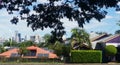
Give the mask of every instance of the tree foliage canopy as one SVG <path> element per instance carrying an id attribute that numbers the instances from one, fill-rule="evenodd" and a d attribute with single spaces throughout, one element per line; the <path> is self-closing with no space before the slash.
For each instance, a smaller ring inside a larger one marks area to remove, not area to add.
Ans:
<path id="1" fill-rule="evenodd" d="M 85 43 L 86 43 L 90 50 L 92 48 L 91 45 L 89 37 L 89 34 L 83 29 L 82 29 L 75 28 L 71 30 L 72 34 L 71 39 L 72 37 L 72 44 L 71 42 L 73 49 L 81 49 L 85 46 L 86 46 Z M 87 48 L 88 47 L 86 47 L 86 48 Z"/>
<path id="2" fill-rule="evenodd" d="M 41 29 L 43 30 L 45 28 L 53 28 L 52 34 L 54 34 L 56 38 L 60 38 L 60 40 L 62 36 L 65 32 L 64 29 L 63 22 L 61 22 L 61 19 L 66 18 L 70 20 L 71 21 L 77 21 L 79 26 L 82 27 L 83 27 L 83 23 L 84 25 L 87 21 L 89 24 L 89 21 L 93 18 L 97 19 L 99 21 L 104 18 L 107 13 L 103 8 L 108 8 L 113 7 L 117 9 L 115 10 L 120 10 L 118 5 L 117 4 L 120 0 L 47 0 L 49 1 L 45 3 L 41 3 L 35 4 L 33 3 L 38 1 L 36 0 L 0 0 L 0 9 L 5 8 L 7 9 L 5 10 L 7 10 L 9 14 L 13 14 L 14 12 L 12 11 L 18 11 L 20 15 L 15 17 L 11 20 L 12 23 L 17 24 L 17 23 L 19 19 L 18 17 L 20 17 L 22 19 L 26 19 L 27 25 L 28 26 L 32 26 L 30 27 L 34 30 Z M 35 14 L 30 14 L 30 11 L 32 11 L 36 12 L 36 14 L 34 13 Z M 28 16 L 24 17 L 25 13 Z M 58 2 L 59 2 L 59 4 L 54 4 Z M 30 7 L 28 6 L 32 6 L 32 8 Z M 31 10 L 32 9 L 34 10 Z"/>
<path id="3" fill-rule="evenodd" d="M 117 25 L 120 26 L 120 21 L 118 21 Z"/>
<path id="4" fill-rule="evenodd" d="M 116 34 L 120 34 L 120 30 L 116 30 L 115 33 Z"/>

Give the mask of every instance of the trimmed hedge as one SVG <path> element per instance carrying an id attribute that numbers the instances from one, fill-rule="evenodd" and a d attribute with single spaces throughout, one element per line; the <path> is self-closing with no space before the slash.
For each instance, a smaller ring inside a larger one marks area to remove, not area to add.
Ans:
<path id="1" fill-rule="evenodd" d="M 98 50 L 72 50 L 71 53 L 71 58 L 70 59 L 72 63 L 101 63 L 102 61 L 102 51 Z"/>

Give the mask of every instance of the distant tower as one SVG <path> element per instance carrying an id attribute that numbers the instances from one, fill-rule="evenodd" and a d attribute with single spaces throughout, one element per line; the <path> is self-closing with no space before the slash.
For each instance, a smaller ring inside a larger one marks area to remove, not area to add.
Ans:
<path id="1" fill-rule="evenodd" d="M 14 39 L 17 43 L 18 37 L 18 31 L 15 31 L 15 39 Z"/>
<path id="2" fill-rule="evenodd" d="M 30 36 L 30 40 L 34 42 L 35 42 L 35 36 Z"/>
<path id="3" fill-rule="evenodd" d="M 15 31 L 15 41 L 17 42 L 21 42 L 21 33 L 18 33 L 18 31 Z"/>
<path id="4" fill-rule="evenodd" d="M 24 39 L 25 41 L 28 40 L 27 36 L 26 34 Z"/>
<path id="5" fill-rule="evenodd" d="M 35 37 L 35 42 L 38 43 L 40 42 L 40 37 L 41 36 L 37 35 Z"/>
<path id="6" fill-rule="evenodd" d="M 21 33 L 18 33 L 18 42 L 21 42 Z"/>

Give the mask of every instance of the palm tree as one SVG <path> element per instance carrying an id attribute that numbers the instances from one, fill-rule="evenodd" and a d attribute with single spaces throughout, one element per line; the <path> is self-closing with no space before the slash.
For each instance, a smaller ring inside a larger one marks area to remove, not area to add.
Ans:
<path id="1" fill-rule="evenodd" d="M 71 39 L 72 37 L 72 46 L 73 48 L 75 44 L 75 48 L 79 48 L 78 49 L 82 48 L 85 44 L 86 43 L 89 48 L 91 48 L 91 44 L 89 38 L 89 34 L 83 29 L 75 28 L 71 30 L 72 34 Z"/>

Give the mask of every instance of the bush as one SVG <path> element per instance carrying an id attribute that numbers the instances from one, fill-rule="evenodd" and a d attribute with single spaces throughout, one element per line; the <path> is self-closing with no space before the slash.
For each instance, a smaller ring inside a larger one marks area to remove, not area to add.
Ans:
<path id="1" fill-rule="evenodd" d="M 116 47 L 112 45 L 109 45 L 105 47 L 105 51 L 106 55 L 111 56 L 112 56 L 116 55 L 117 51 Z"/>
<path id="2" fill-rule="evenodd" d="M 72 50 L 71 53 L 71 62 L 76 63 L 101 63 L 102 61 L 102 51 L 96 50 Z"/>

